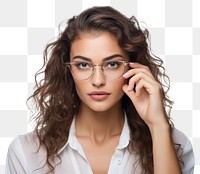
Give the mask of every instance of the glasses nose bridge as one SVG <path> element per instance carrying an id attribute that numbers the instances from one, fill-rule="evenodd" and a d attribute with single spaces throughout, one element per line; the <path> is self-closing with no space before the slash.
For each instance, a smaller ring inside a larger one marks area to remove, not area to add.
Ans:
<path id="1" fill-rule="evenodd" d="M 104 73 L 103 64 L 99 64 L 101 65 L 92 65 L 92 69 L 93 67 L 92 72 L 92 76 L 94 76 L 96 71 L 98 70 L 96 70 L 98 66 L 99 68 L 100 66 L 101 73 L 104 77 L 105 76 Z M 96 67 L 96 68 L 95 69 L 95 67 Z"/>
<path id="2" fill-rule="evenodd" d="M 103 73 L 103 64 L 99 64 L 101 65 L 92 65 L 93 70 L 93 74 L 95 72 L 97 68 L 94 67 L 100 67 L 100 68 Z"/>

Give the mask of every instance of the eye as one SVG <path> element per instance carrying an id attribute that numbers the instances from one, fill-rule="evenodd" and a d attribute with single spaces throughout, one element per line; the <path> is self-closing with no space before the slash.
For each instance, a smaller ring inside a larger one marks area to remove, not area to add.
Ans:
<path id="1" fill-rule="evenodd" d="M 120 67 L 121 63 L 122 62 L 116 61 L 109 61 L 111 62 L 106 62 L 105 64 L 105 68 L 112 69 L 116 69 Z"/>
<path id="2" fill-rule="evenodd" d="M 74 65 L 79 69 L 90 69 L 91 68 L 91 64 L 86 62 L 76 62 Z"/>

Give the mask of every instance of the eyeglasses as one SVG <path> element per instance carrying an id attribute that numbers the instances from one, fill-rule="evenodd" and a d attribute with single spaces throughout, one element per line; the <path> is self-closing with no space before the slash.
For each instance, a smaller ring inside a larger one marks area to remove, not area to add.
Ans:
<path id="1" fill-rule="evenodd" d="M 121 60 L 114 60 L 110 61 L 107 61 L 105 62 L 100 65 L 93 65 L 92 63 L 81 61 L 76 61 L 70 62 L 65 64 L 70 70 L 74 78 L 81 80 L 86 80 L 90 78 L 94 73 L 95 72 L 95 68 L 93 67 L 97 66 L 100 67 L 105 77 L 112 80 L 117 79 L 122 76 L 126 69 L 128 70 L 129 69 L 125 67 L 129 64 L 129 62 Z"/>

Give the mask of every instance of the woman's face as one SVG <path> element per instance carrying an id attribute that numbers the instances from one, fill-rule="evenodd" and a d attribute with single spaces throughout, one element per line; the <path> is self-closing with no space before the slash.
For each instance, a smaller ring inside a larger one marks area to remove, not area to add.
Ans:
<path id="1" fill-rule="evenodd" d="M 106 32 L 95 34 L 83 34 L 79 37 L 72 43 L 70 55 L 70 62 L 77 62 L 73 65 L 76 69 L 80 69 L 83 73 L 80 74 L 80 76 L 84 74 L 85 69 L 89 67 L 90 63 L 94 65 L 100 65 L 105 62 L 110 62 L 104 64 L 106 68 L 114 67 L 118 64 L 114 63 L 117 61 L 127 61 L 128 59 L 126 53 L 122 50 L 118 44 L 117 39 L 112 35 Z M 81 107 L 82 107 L 98 112 L 106 111 L 112 108 L 122 106 L 120 101 L 125 92 L 122 91 L 122 87 L 126 80 L 121 76 L 117 79 L 113 79 L 104 75 L 104 72 L 108 70 L 102 71 L 101 66 L 94 66 L 94 73 L 88 78 L 84 80 L 80 80 L 79 78 L 73 77 L 75 83 L 75 87 L 78 95 L 81 101 Z M 124 70 L 128 70 L 128 65 L 126 65 Z"/>

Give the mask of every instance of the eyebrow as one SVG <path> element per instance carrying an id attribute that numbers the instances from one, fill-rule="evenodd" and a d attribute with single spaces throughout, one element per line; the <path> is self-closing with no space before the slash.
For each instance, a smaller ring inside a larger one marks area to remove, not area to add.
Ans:
<path id="1" fill-rule="evenodd" d="M 124 57 L 120 54 L 116 54 L 103 58 L 103 61 L 107 61 L 114 58 L 118 57 L 122 57 L 122 58 Z M 78 55 L 72 58 L 74 59 L 72 60 L 77 59 L 83 59 L 83 60 L 91 62 L 91 59 L 83 56 Z"/>

